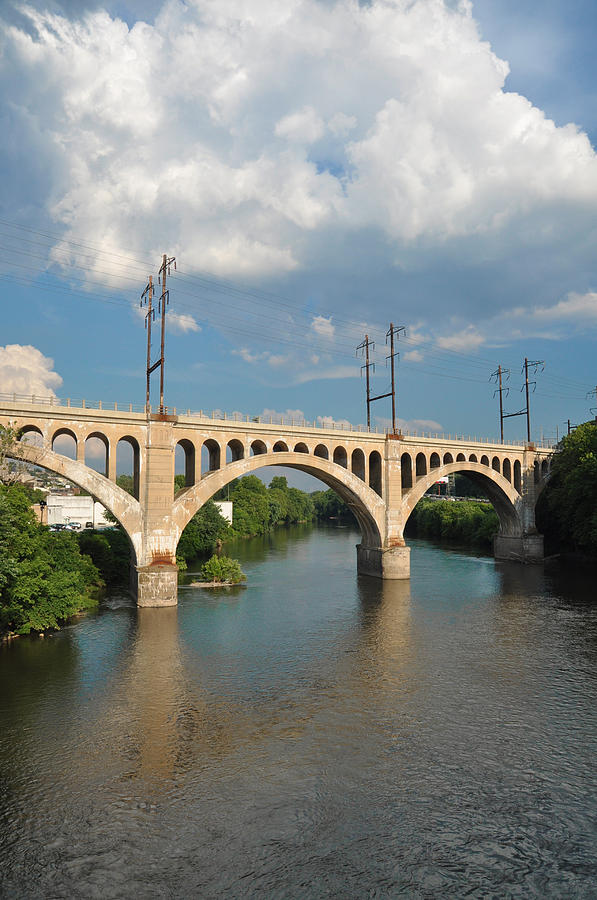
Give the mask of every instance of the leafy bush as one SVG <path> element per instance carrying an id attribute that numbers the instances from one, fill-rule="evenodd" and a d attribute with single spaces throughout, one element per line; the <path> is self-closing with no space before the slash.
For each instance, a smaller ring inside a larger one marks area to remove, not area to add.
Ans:
<path id="1" fill-rule="evenodd" d="M 219 583 L 226 582 L 236 584 L 246 580 L 246 576 L 242 572 L 239 561 L 225 556 L 220 556 L 214 555 L 202 566 L 201 575 L 205 580 Z"/>
<path id="2" fill-rule="evenodd" d="M 31 508 L 27 493 L 19 484 L 8 486 L 0 484 L 0 632 L 10 631 L 22 634 L 54 628 L 74 613 L 96 606 L 95 589 L 102 584 L 99 572 L 88 556 L 81 554 L 76 536 L 70 532 L 53 533 L 38 524 Z"/>

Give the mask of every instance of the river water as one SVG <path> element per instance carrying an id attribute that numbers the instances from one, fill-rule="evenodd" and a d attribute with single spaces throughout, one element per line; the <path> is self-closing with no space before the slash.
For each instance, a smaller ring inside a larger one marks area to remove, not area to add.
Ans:
<path id="1" fill-rule="evenodd" d="M 178 609 L 137 611 L 123 599 L 113 598 L 96 614 L 46 639 L 22 639 L 0 649 L 0 896 L 29 898 L 314 897 L 597 897 L 597 599 L 592 576 L 515 566 L 413 540 L 411 583 L 385 582 L 355 576 L 355 532 L 348 528 L 296 528 L 240 544 L 234 549 L 250 579 L 246 588 L 210 591 L 181 586 Z"/>

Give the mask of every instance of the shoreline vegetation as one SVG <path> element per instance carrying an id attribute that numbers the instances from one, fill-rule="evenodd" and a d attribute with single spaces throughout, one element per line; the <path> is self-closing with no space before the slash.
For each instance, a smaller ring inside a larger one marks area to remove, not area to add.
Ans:
<path id="1" fill-rule="evenodd" d="M 433 500 L 423 497 L 416 506 L 410 516 L 405 535 L 441 541 L 447 541 L 489 552 L 492 547 L 493 539 L 499 528 L 499 520 L 492 506 L 474 499 L 469 499 L 458 502 L 452 502 L 448 500 Z"/>
<path id="2" fill-rule="evenodd" d="M 39 525 L 31 506 L 35 499 L 33 492 L 21 484 L 0 484 L 0 637 L 4 638 L 57 629 L 72 616 L 95 609 L 105 584 L 99 570 L 87 554 L 81 552 L 77 535 L 66 532 L 53 533 L 45 526 Z"/>
<path id="3" fill-rule="evenodd" d="M 0 483 L 0 639 L 57 629 L 72 617 L 96 609 L 104 591 L 129 587 L 130 549 L 127 536 L 119 526 L 101 531 L 53 532 L 39 524 L 31 508 L 39 493 L 19 483 Z M 288 486 L 286 477 L 275 476 L 267 487 L 256 475 L 249 475 L 232 482 L 197 512 L 182 533 L 177 551 L 177 564 L 183 572 L 189 560 L 223 561 L 222 548 L 231 540 L 266 534 L 277 526 L 331 520 L 355 522 L 353 515 L 340 498 L 330 489 L 308 493 Z M 561 441 L 553 457 L 550 477 L 537 505 L 537 528 L 545 537 L 546 556 L 565 555 L 595 562 L 597 555 L 597 423 L 583 423 Z M 483 494 L 462 475 L 456 475 L 456 493 L 469 498 L 459 502 L 422 499 L 411 515 L 406 535 L 450 541 L 488 551 L 499 525 L 497 515 L 487 502 L 478 502 Z M 213 500 L 232 499 L 235 519 L 231 525 L 223 518 Z M 200 573 L 211 586 L 230 582 L 230 576 Z M 132 478 L 119 475 L 119 485 L 132 493 Z M 176 476 L 177 489 L 184 488 L 184 477 Z"/>

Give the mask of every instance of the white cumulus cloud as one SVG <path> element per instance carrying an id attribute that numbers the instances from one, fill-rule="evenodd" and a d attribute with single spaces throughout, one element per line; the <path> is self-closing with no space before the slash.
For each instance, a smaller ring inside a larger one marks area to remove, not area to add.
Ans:
<path id="1" fill-rule="evenodd" d="M 17 206 L 24 209 L 34 196 L 69 236 L 84 240 L 112 254 L 124 247 L 159 254 L 162 233 L 170 235 L 171 251 L 194 267 L 228 275 L 265 276 L 306 268 L 318 257 L 325 234 L 329 265 L 338 264 L 345 249 L 342 237 L 372 228 L 384 236 L 388 265 L 465 236 L 474 236 L 489 254 L 505 254 L 523 239 L 547 245 L 568 232 L 572 221 L 582 230 L 597 195 L 597 161 L 589 140 L 574 124 L 558 127 L 524 97 L 504 90 L 508 67 L 479 36 L 471 3 L 451 4 L 442 0 L 389 0 L 320 2 L 316 0 L 205 0 L 201 3 L 165 2 L 153 25 L 139 21 L 131 27 L 104 11 L 89 12 L 75 20 L 23 6 L 32 28 L 5 27 L 0 66 L 10 98 L 8 152 L 21 173 Z M 362 242 L 362 265 L 367 266 L 367 241 Z"/>
<path id="2" fill-rule="evenodd" d="M 54 362 L 51 358 L 46 357 L 36 348 L 30 345 L 10 344 L 0 348 L 0 378 L 1 392 L 8 395 L 12 394 L 29 396 L 33 395 L 39 398 L 56 397 L 55 390 L 61 385 L 63 380 L 61 376 L 53 370 Z"/>
<path id="3" fill-rule="evenodd" d="M 180 333 L 197 332 L 202 330 L 192 315 L 187 314 L 179 314 L 175 312 L 170 312 L 167 317 L 168 326 L 172 331 Z"/>
<path id="4" fill-rule="evenodd" d="M 327 317 L 319 315 L 313 318 L 311 325 L 312 330 L 317 334 L 327 338 L 332 338 L 335 333 L 335 327 L 332 323 L 332 317 Z"/>
<path id="5" fill-rule="evenodd" d="M 445 349 L 461 352 L 468 352 L 473 351 L 485 343 L 486 339 L 473 325 L 469 325 L 464 329 L 451 335 L 442 336 L 437 339 L 438 345 Z"/>

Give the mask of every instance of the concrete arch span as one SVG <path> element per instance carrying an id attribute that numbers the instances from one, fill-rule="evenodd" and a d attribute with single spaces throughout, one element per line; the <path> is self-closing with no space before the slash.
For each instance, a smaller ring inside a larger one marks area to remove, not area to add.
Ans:
<path id="1" fill-rule="evenodd" d="M 482 464 L 464 461 L 446 464 L 417 479 L 416 484 L 403 496 L 402 513 L 402 527 L 403 530 L 415 506 L 429 488 L 441 477 L 456 473 L 462 473 L 485 490 L 498 516 L 500 523 L 500 534 L 512 537 L 517 537 L 523 534 L 523 522 L 520 514 L 521 496 L 507 479 L 495 470 Z"/>
<path id="2" fill-rule="evenodd" d="M 233 462 L 218 470 L 204 475 L 201 482 L 177 496 L 173 509 L 173 520 L 178 532 L 177 540 L 192 517 L 204 503 L 223 487 L 233 480 L 268 465 L 290 467 L 314 476 L 333 489 L 352 510 L 360 527 L 364 545 L 380 547 L 383 541 L 385 509 L 382 499 L 359 478 L 340 465 L 321 457 L 310 456 L 306 458 L 304 453 L 275 451 Z"/>
<path id="3" fill-rule="evenodd" d="M 134 557 L 138 560 L 142 554 L 143 516 L 139 502 L 117 485 L 84 464 L 76 461 L 50 450 L 19 442 L 10 450 L 11 457 L 39 466 L 64 477 L 93 496 L 117 518 L 127 534 L 133 550 Z"/>

